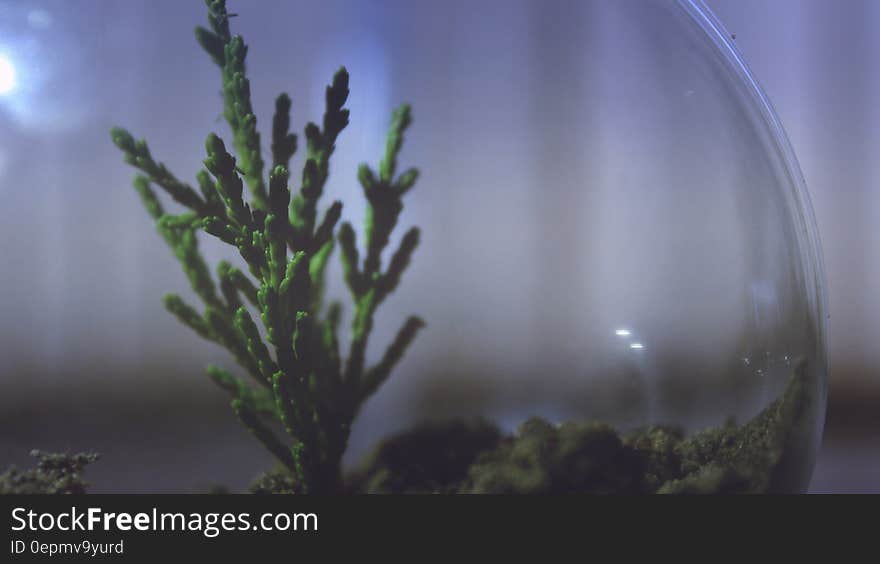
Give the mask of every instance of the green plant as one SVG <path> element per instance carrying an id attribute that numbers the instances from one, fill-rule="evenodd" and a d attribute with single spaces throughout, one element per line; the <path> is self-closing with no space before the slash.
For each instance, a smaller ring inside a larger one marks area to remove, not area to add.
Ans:
<path id="1" fill-rule="evenodd" d="M 98 460 L 100 455 L 93 453 L 79 453 L 75 454 L 61 453 L 49 453 L 38 450 L 32 450 L 29 454 L 37 459 L 37 468 L 22 471 L 12 466 L 0 474 L 0 495 L 19 494 L 85 494 L 89 485 L 82 477 L 86 466 Z"/>
<path id="2" fill-rule="evenodd" d="M 200 27 L 194 32 L 199 43 L 221 70 L 225 118 L 232 132 L 235 157 L 215 133 L 207 136 L 205 168 L 197 173 L 198 191 L 176 177 L 152 155 L 146 143 L 119 127 L 111 131 L 112 140 L 123 152 L 127 163 L 140 170 L 133 183 L 158 230 L 179 260 L 195 294 L 205 303 L 202 314 L 176 294 L 165 295 L 165 307 L 197 334 L 226 348 L 257 385 L 251 385 L 218 366 L 208 367 L 210 378 L 233 396 L 231 406 L 242 422 L 292 473 L 298 492 L 338 492 L 341 481 L 340 463 L 354 419 L 362 405 L 388 377 L 424 323 L 417 316 L 408 318 L 376 366 L 365 366 L 365 353 L 376 309 L 397 286 L 420 239 L 417 227 L 406 232 L 384 271 L 381 258 L 403 207 L 402 198 L 417 181 L 418 170 L 410 169 L 398 174 L 398 155 L 411 119 L 409 106 L 401 106 L 393 114 L 384 155 L 376 171 L 362 164 L 357 175 L 368 203 L 364 234 L 365 257 L 361 262 L 354 230 L 348 222 L 337 228 L 343 203 L 333 202 L 318 222 L 318 209 L 338 135 L 349 123 L 349 111 L 343 107 L 349 95 L 347 71 L 341 67 L 326 90 L 326 108 L 321 126 L 309 122 L 305 129 L 306 149 L 299 190 L 289 188 L 289 163 L 297 149 L 297 136 L 289 132 L 291 99 L 283 93 L 276 100 L 272 131 L 272 167 L 267 181 L 245 67 L 247 47 L 240 36 L 231 34 L 225 0 L 206 0 L 210 29 Z M 342 359 L 338 334 L 342 308 L 339 302 L 324 305 L 324 272 L 338 240 L 345 280 L 353 298 L 354 308 L 348 356 Z M 225 261 L 218 263 L 216 285 L 198 248 L 197 234 L 201 229 L 238 249 L 252 277 Z M 179 214 L 166 213 L 151 185 L 157 186 L 189 211 Z M 247 306 L 257 308 L 265 333 L 265 341 Z M 290 438 L 283 441 L 272 428 L 279 422 Z M 243 196 L 245 183 L 250 190 L 249 202 Z"/>

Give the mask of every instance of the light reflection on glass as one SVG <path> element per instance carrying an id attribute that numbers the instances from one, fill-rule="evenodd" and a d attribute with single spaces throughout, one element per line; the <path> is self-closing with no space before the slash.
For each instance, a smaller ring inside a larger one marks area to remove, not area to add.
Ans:
<path id="1" fill-rule="evenodd" d="M 0 53 L 0 95 L 5 95 L 11 93 L 15 88 L 17 84 L 16 72 L 15 67 L 10 59 L 4 54 Z"/>

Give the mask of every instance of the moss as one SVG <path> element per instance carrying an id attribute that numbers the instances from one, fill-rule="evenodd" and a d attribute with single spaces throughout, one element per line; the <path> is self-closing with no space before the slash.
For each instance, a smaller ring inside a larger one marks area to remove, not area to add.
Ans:
<path id="1" fill-rule="evenodd" d="M 598 422 L 567 422 L 557 426 L 539 418 L 528 419 L 513 435 L 502 437 L 499 430 L 485 422 L 468 423 L 455 421 L 444 424 L 433 423 L 399 435 L 382 443 L 348 482 L 349 491 L 368 493 L 479 493 L 538 494 L 578 493 L 668 493 L 672 494 L 757 493 L 787 490 L 781 474 L 805 404 L 812 401 L 808 391 L 806 365 L 802 362 L 796 367 L 784 394 L 745 425 L 737 426 L 733 423 L 699 432 L 686 439 L 678 429 L 654 426 L 623 436 L 609 426 Z"/>
<path id="2" fill-rule="evenodd" d="M 55 454 L 34 450 L 30 453 L 38 460 L 36 469 L 20 470 L 12 466 L 0 475 L 0 495 L 16 494 L 85 494 L 89 484 L 83 479 L 82 475 L 86 466 L 98 460 L 99 455 L 94 453 L 85 453 L 71 454 L 63 453 Z"/>
<path id="3" fill-rule="evenodd" d="M 704 431 L 680 443 L 676 448 L 682 460 L 682 473 L 686 476 L 706 475 L 705 468 L 716 467 L 724 471 L 725 479 L 720 482 L 725 491 L 730 490 L 756 492 L 784 490 L 784 484 L 780 483 L 780 473 L 789 462 L 789 450 L 793 449 L 791 438 L 796 433 L 803 406 L 811 401 L 807 384 L 806 364 L 802 362 L 797 365 L 784 394 L 749 422 L 739 428 L 731 422 L 720 428 Z"/>
<path id="4" fill-rule="evenodd" d="M 750 490 L 748 477 L 740 474 L 733 468 L 711 463 L 706 466 L 699 468 L 694 472 L 679 479 L 673 479 L 663 484 L 655 493 L 664 494 L 714 494 L 737 493 L 762 493 L 762 490 Z"/>
<path id="5" fill-rule="evenodd" d="M 286 467 L 279 466 L 262 474 L 255 479 L 249 487 L 249 492 L 255 494 L 291 494 L 302 493 L 301 489 L 298 485 L 294 477 Z"/>
<path id="6" fill-rule="evenodd" d="M 609 426 L 598 423 L 569 422 L 557 427 L 535 417 L 522 425 L 515 437 L 507 438 L 501 447 L 481 457 L 468 473 L 468 480 L 460 490 L 467 493 L 547 494 L 574 491 L 589 493 L 609 493 L 614 492 L 637 493 L 641 492 L 641 479 L 644 472 L 644 463 L 635 450 L 625 445 L 618 434 Z"/>
<path id="7" fill-rule="evenodd" d="M 353 473 L 347 481 L 347 491 L 365 493 L 391 493 L 396 492 L 419 493 L 455 493 L 468 477 L 468 473 L 482 454 L 493 452 L 500 447 L 501 432 L 488 422 L 478 420 L 427 424 L 382 443 L 364 462 L 360 471 Z"/>
<path id="8" fill-rule="evenodd" d="M 681 472 L 681 457 L 676 447 L 681 443 L 683 434 L 678 429 L 660 426 L 654 426 L 633 433 L 624 439 L 624 443 L 636 451 L 641 456 L 643 472 L 642 483 L 643 491 L 650 492 L 655 491 L 660 488 L 663 484 L 680 476 Z"/>

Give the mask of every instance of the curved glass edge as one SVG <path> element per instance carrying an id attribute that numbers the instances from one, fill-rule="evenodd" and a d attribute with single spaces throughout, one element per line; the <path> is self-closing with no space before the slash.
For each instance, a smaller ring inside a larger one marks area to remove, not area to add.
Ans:
<path id="1" fill-rule="evenodd" d="M 791 196 L 796 204 L 796 211 L 800 229 L 798 235 L 804 235 L 808 247 L 806 255 L 810 261 L 814 276 L 811 291 L 819 318 L 815 322 L 819 332 L 817 336 L 823 356 L 827 365 L 827 341 L 826 336 L 827 306 L 825 292 L 826 284 L 821 242 L 814 211 L 803 174 L 787 135 L 769 99 L 732 41 L 731 36 L 703 0 L 675 0 L 676 4 L 698 25 L 703 29 L 732 71 L 742 79 L 750 96 L 753 109 L 762 117 L 777 157 L 791 183 Z"/>
<path id="2" fill-rule="evenodd" d="M 761 119 L 765 134 L 778 165 L 787 178 L 788 190 L 786 196 L 794 206 L 795 234 L 807 267 L 812 271 L 805 273 L 807 297 L 812 303 L 808 316 L 815 310 L 817 316 L 811 329 L 815 330 L 817 352 L 821 355 L 821 370 L 817 371 L 818 399 L 814 422 L 817 434 L 811 447 L 813 463 L 823 434 L 828 390 L 828 373 L 827 312 L 825 272 L 818 227 L 807 186 L 797 159 L 784 128 L 769 99 L 732 41 L 732 37 L 703 0 L 674 0 L 676 4 L 695 25 L 702 29 L 732 74 L 740 79 L 750 107 Z M 813 464 L 803 477 L 801 490 L 806 491 L 812 474 Z"/>

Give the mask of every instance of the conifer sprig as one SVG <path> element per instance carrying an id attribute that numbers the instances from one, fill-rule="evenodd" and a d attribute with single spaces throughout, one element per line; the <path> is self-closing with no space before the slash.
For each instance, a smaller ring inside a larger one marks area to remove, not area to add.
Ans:
<path id="1" fill-rule="evenodd" d="M 272 167 L 266 180 L 245 65 L 247 46 L 240 36 L 231 34 L 225 0 L 207 0 L 209 26 L 194 31 L 200 45 L 221 70 L 225 118 L 232 132 L 234 155 L 213 132 L 206 140 L 205 170 L 197 172 L 198 191 L 179 180 L 151 155 L 146 142 L 117 127 L 110 134 L 128 162 L 140 171 L 133 182 L 149 215 L 181 264 L 193 290 L 205 306 L 202 312 L 172 293 L 164 298 L 166 308 L 197 334 L 226 348 L 256 384 L 250 384 L 220 367 L 208 366 L 209 378 L 232 396 L 232 408 L 244 425 L 291 471 L 301 492 L 330 492 L 339 489 L 341 463 L 353 420 L 365 401 L 388 377 L 424 324 L 418 317 L 408 318 L 375 367 L 365 367 L 365 352 L 377 307 L 397 286 L 420 239 L 417 227 L 406 232 L 383 273 L 380 260 L 403 208 L 402 198 L 419 177 L 415 168 L 395 175 L 404 134 L 412 121 L 408 105 L 394 111 L 384 155 L 376 172 L 364 164 L 357 173 L 368 203 L 364 235 L 365 257 L 361 265 L 354 228 L 346 222 L 336 229 L 342 214 L 342 202 L 333 202 L 318 220 L 318 210 L 338 137 L 348 124 L 349 77 L 345 68 L 338 69 L 325 93 L 325 112 L 320 126 L 310 122 L 305 129 L 305 159 L 297 190 L 291 190 L 289 164 L 297 149 L 297 136 L 290 132 L 291 99 L 284 93 L 276 98 L 272 130 Z M 347 359 L 341 358 L 339 334 L 342 304 L 324 302 L 324 272 L 338 240 L 345 278 L 355 304 Z M 198 248 L 197 233 L 202 230 L 237 249 L 251 276 L 224 260 L 216 266 L 216 284 Z M 189 211 L 175 215 L 166 212 L 153 188 L 154 184 Z M 259 322 L 252 316 L 248 307 L 258 310 Z M 284 440 L 276 433 L 279 427 L 288 434 Z"/>

